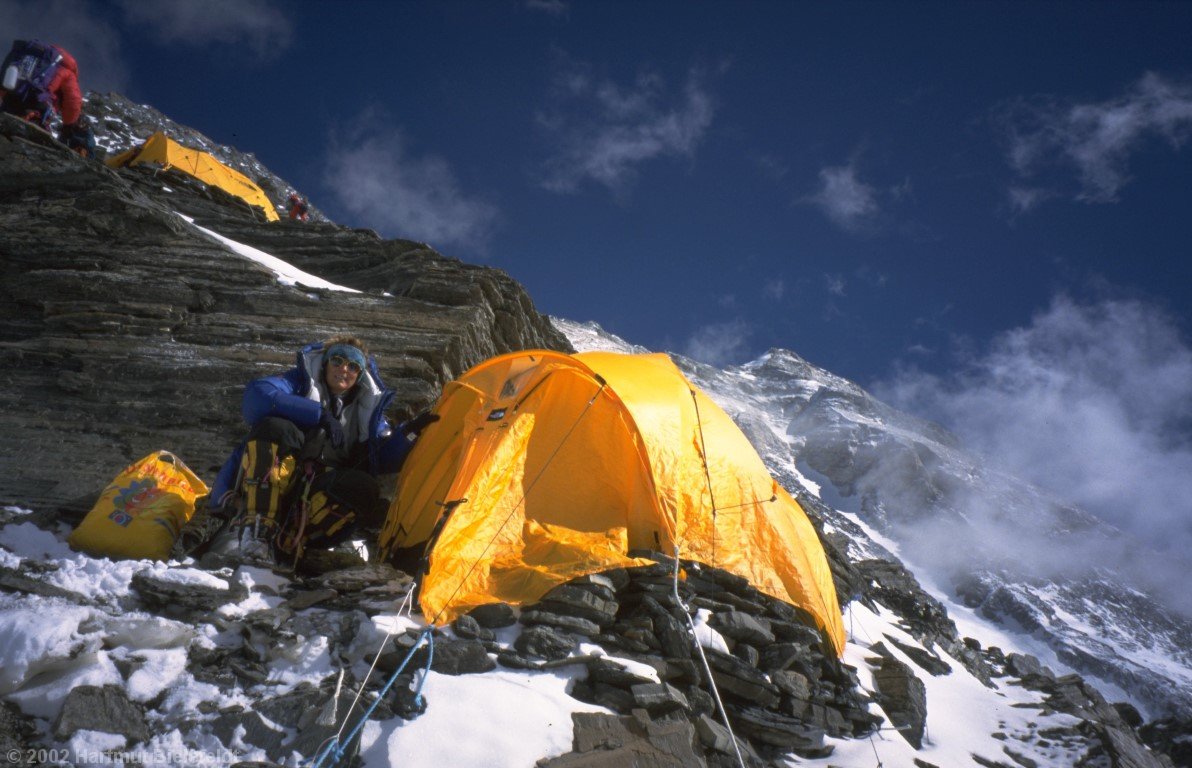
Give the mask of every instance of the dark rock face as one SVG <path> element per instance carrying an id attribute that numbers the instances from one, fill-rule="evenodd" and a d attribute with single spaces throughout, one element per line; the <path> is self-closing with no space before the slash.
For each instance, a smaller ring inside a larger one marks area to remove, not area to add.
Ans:
<path id="1" fill-rule="evenodd" d="M 907 665 L 892 658 L 884 658 L 874 673 L 874 680 L 880 697 L 879 702 L 893 724 L 910 744 L 917 749 L 921 749 L 927 715 L 926 688 Z"/>
<path id="2" fill-rule="evenodd" d="M 593 713 L 574 713 L 574 752 L 557 758 L 539 762 L 539 768 L 622 768 L 626 766 L 650 766 L 654 768 L 701 768 L 707 764 L 693 747 L 697 740 L 694 727 L 685 721 L 654 720 L 643 711 L 631 716 L 618 716 Z"/>
<path id="3" fill-rule="evenodd" d="M 469 614 L 480 626 L 489 629 L 496 629 L 513 625 L 517 620 L 512 608 L 508 605 L 503 603 L 493 603 L 473 608 Z"/>
<path id="4" fill-rule="evenodd" d="M 565 633 L 559 632 L 544 626 L 533 626 L 526 629 L 517 639 L 515 646 L 518 651 L 529 656 L 538 657 L 549 660 L 556 659 L 561 659 L 569 655 L 577 645 L 575 638 Z"/>
<path id="5" fill-rule="evenodd" d="M 35 750 L 36 727 L 30 720 L 21 714 L 18 708 L 7 702 L 0 702 L 0 755 L 4 756 L 5 765 L 22 768 L 37 764 L 25 758 Z"/>
<path id="6" fill-rule="evenodd" d="M 79 730 L 90 730 L 122 735 L 134 743 L 148 740 L 150 735 L 143 708 L 129 699 L 123 688 L 113 685 L 101 687 L 86 685 L 73 689 L 67 697 L 54 728 L 54 735 L 61 740 L 66 740 Z"/>
<path id="7" fill-rule="evenodd" d="M 477 640 L 453 640 L 443 639 L 436 641 L 431 669 L 442 674 L 455 675 L 481 673 L 493 670 L 497 665 L 488 654 L 483 644 Z M 411 659 L 412 668 L 424 667 L 431 653 L 424 645 Z"/>
<path id="8" fill-rule="evenodd" d="M 18 120 L 2 115 L 0 125 L 0 431 L 11 437 L 0 445 L 0 501 L 77 513 L 126 465 L 156 449 L 171 449 L 208 481 L 244 429 L 238 412 L 241 389 L 250 378 L 285 371 L 302 345 L 341 333 L 359 334 L 377 357 L 382 377 L 397 393 L 391 419 L 401 419 L 431 405 L 444 382 L 492 355 L 524 348 L 571 349 L 567 341 L 537 312 L 523 289 L 503 272 L 445 258 L 424 245 L 328 224 L 266 223 L 243 203 L 173 176 L 141 168 L 117 171 L 79 158 Z M 280 284 L 273 273 L 186 222 L 178 213 L 191 217 L 197 225 L 265 252 L 361 294 Z"/>
<path id="9" fill-rule="evenodd" d="M 1035 657 L 1027 654 L 1003 654 L 999 649 L 990 647 L 983 652 L 996 678 L 1006 676 L 1017 678 L 1020 685 L 1043 695 L 1042 711 L 1058 711 L 1079 719 L 1078 724 L 1066 729 L 1051 729 L 1047 735 L 1051 740 L 1079 743 L 1085 753 L 1079 765 L 1105 765 L 1114 768 L 1163 768 L 1167 766 L 1189 764 L 1179 761 L 1179 735 L 1174 739 L 1154 738 L 1158 735 L 1148 725 L 1137 730 L 1132 722 L 1137 720 L 1137 712 L 1131 707 L 1110 705 L 1097 690 L 1077 674 L 1058 676 Z M 1184 723 L 1184 738 L 1189 730 Z"/>
<path id="10" fill-rule="evenodd" d="M 573 686 L 572 695 L 581 700 L 605 706 L 621 714 L 679 722 L 697 729 L 696 753 L 710 765 L 737 765 L 736 751 L 711 694 L 704 659 L 735 731 L 743 761 L 750 765 L 791 752 L 804 757 L 820 757 L 832 752 L 824 737 L 861 737 L 871 733 L 879 719 L 867 712 L 868 700 L 860 693 L 855 672 L 825 650 L 822 636 L 813 628 L 799 623 L 796 609 L 756 590 L 745 580 L 721 570 L 684 561 L 687 577 L 679 589 L 690 609 L 709 609 L 708 626 L 717 630 L 730 646 L 731 654 L 705 647 L 701 656 L 690 633 L 685 612 L 670 593 L 672 563 L 624 570 L 601 585 L 572 583 L 558 588 L 545 598 L 560 616 L 589 616 L 604 622 L 604 632 L 589 639 L 611 655 L 646 665 L 657 674 L 657 682 L 643 677 L 643 672 L 601 657 L 587 659 L 587 677 Z M 523 638 L 538 638 L 547 629 L 522 612 Z M 584 754 L 582 765 L 600 765 L 609 756 L 595 749 L 581 750 L 578 734 L 575 749 Z M 578 590 L 595 590 L 599 603 L 580 597 Z M 592 614 L 594 604 L 615 614 Z M 559 760 L 581 759 L 574 753 Z M 603 748 L 615 752 L 623 746 Z"/>
<path id="11" fill-rule="evenodd" d="M 1140 735 L 1144 742 L 1154 750 L 1168 756 L 1177 768 L 1192 768 L 1192 718 L 1184 719 L 1169 717 L 1142 726 L 1139 731 Z"/>
<path id="12" fill-rule="evenodd" d="M 247 592 L 241 584 L 227 581 L 224 586 L 202 583 L 172 580 L 150 570 L 145 570 L 134 575 L 130 584 L 138 594 L 145 605 L 168 614 L 183 615 L 209 612 L 227 603 L 247 597 Z"/>

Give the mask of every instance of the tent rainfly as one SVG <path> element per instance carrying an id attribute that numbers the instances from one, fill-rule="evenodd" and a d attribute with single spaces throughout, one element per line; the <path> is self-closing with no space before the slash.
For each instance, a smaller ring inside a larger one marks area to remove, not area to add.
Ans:
<path id="1" fill-rule="evenodd" d="M 380 536 L 383 556 L 425 556 L 420 599 L 424 615 L 433 623 L 447 622 L 479 605 L 498 601 L 516 605 L 534 602 L 555 586 L 588 573 L 653 562 L 629 556 L 632 550 L 654 550 L 717 567 L 748 579 L 756 588 L 802 609 L 839 655 L 846 639 L 827 559 L 814 528 L 797 502 L 775 482 L 748 440 L 725 413 L 691 383 L 665 354 L 630 355 L 602 352 L 567 355 L 547 350 L 506 354 L 480 364 L 446 386 L 434 410 L 441 418 L 422 433 L 400 474 L 398 489 Z"/>
<path id="2" fill-rule="evenodd" d="M 276 221 L 280 218 L 275 207 L 261 188 L 243 174 L 223 164 L 208 153 L 182 146 L 159 131 L 155 133 L 141 145 L 106 160 L 108 166 L 115 168 L 145 163 L 158 163 L 165 169 L 173 169 L 187 174 L 243 200 L 250 205 L 262 208 L 268 221 Z"/>

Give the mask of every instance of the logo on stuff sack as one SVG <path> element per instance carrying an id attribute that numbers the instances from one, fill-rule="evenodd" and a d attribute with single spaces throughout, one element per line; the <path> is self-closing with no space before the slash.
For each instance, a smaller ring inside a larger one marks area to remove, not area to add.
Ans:
<path id="1" fill-rule="evenodd" d="M 487 418 L 488 421 L 497 421 L 501 420 L 505 416 L 507 409 L 503 408 L 495 409 L 491 411 Z"/>
<path id="2" fill-rule="evenodd" d="M 151 479 L 135 480 L 126 487 L 120 489 L 113 501 L 114 510 L 108 516 L 110 520 L 123 527 L 128 526 L 133 520 L 147 509 L 157 499 L 163 495 L 164 491 L 158 488 L 155 480 Z"/>

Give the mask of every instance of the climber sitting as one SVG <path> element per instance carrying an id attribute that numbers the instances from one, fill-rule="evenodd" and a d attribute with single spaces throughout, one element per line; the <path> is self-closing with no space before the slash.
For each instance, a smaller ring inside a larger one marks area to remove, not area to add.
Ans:
<path id="1" fill-rule="evenodd" d="M 374 359 L 369 356 L 362 342 L 351 336 L 339 336 L 300 350 L 296 366 L 284 374 L 256 379 L 245 388 L 241 411 L 251 428 L 246 439 L 226 461 L 213 486 L 207 513 L 181 536 L 173 554 L 177 557 L 192 553 L 210 530 L 196 530 L 196 526 L 210 526 L 210 520 L 227 521 L 221 543 L 211 547 L 250 563 L 273 567 L 282 555 L 295 563 L 307 548 L 330 548 L 348 539 L 358 526 L 378 527 L 384 514 L 377 475 L 397 472 L 418 433 L 438 417 L 427 414 L 392 429 L 382 413 L 394 394 L 383 386 Z"/>

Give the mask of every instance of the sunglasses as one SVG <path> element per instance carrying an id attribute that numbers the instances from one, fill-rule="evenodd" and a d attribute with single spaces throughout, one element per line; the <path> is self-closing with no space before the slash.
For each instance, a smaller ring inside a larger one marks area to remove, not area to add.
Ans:
<path id="1" fill-rule="evenodd" d="M 335 355 L 330 357 L 328 362 L 330 366 L 338 368 L 346 365 L 351 372 L 357 374 L 361 373 L 361 366 L 357 363 L 339 355 Z"/>

